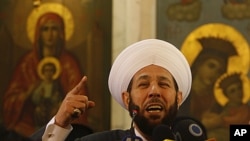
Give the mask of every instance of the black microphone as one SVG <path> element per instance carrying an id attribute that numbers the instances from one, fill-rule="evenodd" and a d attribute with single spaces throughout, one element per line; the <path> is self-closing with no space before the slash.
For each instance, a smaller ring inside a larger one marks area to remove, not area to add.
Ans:
<path id="1" fill-rule="evenodd" d="M 206 130 L 204 126 L 201 122 L 194 118 L 188 117 L 182 116 L 184 117 L 177 117 L 175 121 L 174 122 L 172 130 L 174 132 L 176 139 L 176 141 L 205 141 L 207 138 Z"/>
<path id="2" fill-rule="evenodd" d="M 134 105 L 135 106 L 131 106 L 131 110 L 130 108 L 132 120 L 131 123 L 131 130 L 133 127 L 134 119 L 138 113 L 139 109 L 139 107 Z"/>
<path id="3" fill-rule="evenodd" d="M 169 126 L 165 125 L 159 125 L 155 127 L 153 131 L 152 136 L 153 141 L 175 141 L 175 136 Z"/>
<path id="4" fill-rule="evenodd" d="M 143 140 L 139 137 L 135 135 L 134 129 L 133 127 L 134 119 L 137 115 L 139 111 L 139 107 L 137 106 L 132 106 L 132 108 L 131 106 L 129 110 L 132 118 L 131 122 L 130 133 L 130 134 L 126 136 L 121 140 L 124 141 L 141 141 Z"/>

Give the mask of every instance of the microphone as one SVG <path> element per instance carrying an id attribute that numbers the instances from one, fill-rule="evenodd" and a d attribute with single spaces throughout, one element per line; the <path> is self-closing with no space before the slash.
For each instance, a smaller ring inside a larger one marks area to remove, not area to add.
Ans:
<path id="1" fill-rule="evenodd" d="M 133 127 L 134 119 L 137 115 L 139 110 L 139 107 L 137 106 L 131 106 L 131 108 L 129 109 L 132 119 L 131 121 L 130 134 L 126 136 L 121 140 L 124 141 L 141 141 L 143 140 L 139 137 L 135 135 L 134 129 Z"/>
<path id="2" fill-rule="evenodd" d="M 132 118 L 131 125 L 131 130 L 133 127 L 134 119 L 138 113 L 139 109 L 139 107 L 137 106 L 132 106 L 131 110 L 132 112 L 132 116 L 131 114 Z"/>
<path id="3" fill-rule="evenodd" d="M 175 121 L 174 122 L 173 127 L 172 129 L 175 135 L 177 141 L 206 141 L 207 139 L 206 130 L 203 124 L 199 121 L 193 118 L 189 117 L 177 117 Z"/>
<path id="4" fill-rule="evenodd" d="M 175 136 L 169 126 L 165 125 L 159 125 L 155 127 L 153 131 L 152 136 L 153 141 L 175 141 Z"/>

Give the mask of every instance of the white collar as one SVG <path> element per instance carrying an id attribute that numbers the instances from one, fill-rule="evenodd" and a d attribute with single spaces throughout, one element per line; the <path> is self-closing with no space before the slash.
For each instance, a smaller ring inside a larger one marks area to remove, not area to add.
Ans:
<path id="1" fill-rule="evenodd" d="M 135 127 L 134 129 L 135 135 L 139 137 L 144 141 L 147 141 L 138 131 Z"/>

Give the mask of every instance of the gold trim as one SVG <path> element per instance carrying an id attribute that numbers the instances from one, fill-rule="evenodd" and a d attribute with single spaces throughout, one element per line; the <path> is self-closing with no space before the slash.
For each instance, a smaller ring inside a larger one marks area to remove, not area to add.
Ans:
<path id="1" fill-rule="evenodd" d="M 74 23 L 72 15 L 68 8 L 59 3 L 46 3 L 42 4 L 38 7 L 33 9 L 33 10 L 28 17 L 27 22 L 27 31 L 28 37 L 33 44 L 34 42 L 34 38 L 35 34 L 36 24 L 40 16 L 48 12 L 54 12 L 58 14 L 63 18 L 65 25 L 65 40 L 68 41 L 71 37 L 74 31 Z"/>

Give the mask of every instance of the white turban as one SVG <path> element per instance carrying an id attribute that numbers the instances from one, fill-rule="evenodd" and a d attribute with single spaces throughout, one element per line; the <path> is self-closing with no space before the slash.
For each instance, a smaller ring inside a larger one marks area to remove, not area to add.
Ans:
<path id="1" fill-rule="evenodd" d="M 126 91 L 131 80 L 135 73 L 141 69 L 147 66 L 152 64 L 160 66 L 164 68 L 170 72 L 176 81 L 180 91 L 182 92 L 183 102 L 187 97 L 190 91 L 192 80 L 190 67 L 186 59 L 179 49 L 174 46 L 168 42 L 156 39 L 146 39 L 133 44 L 124 49 L 118 56 L 114 62 L 111 69 L 109 76 L 108 85 L 109 85 L 109 89 L 113 97 L 119 104 L 125 108 L 122 98 L 122 93 Z"/>

